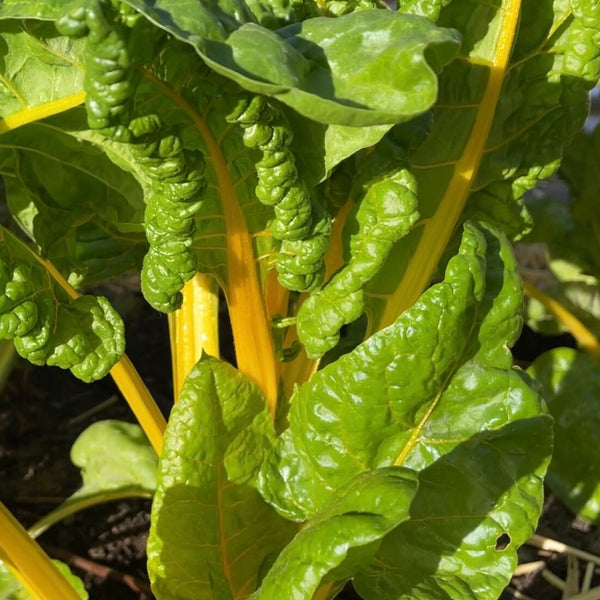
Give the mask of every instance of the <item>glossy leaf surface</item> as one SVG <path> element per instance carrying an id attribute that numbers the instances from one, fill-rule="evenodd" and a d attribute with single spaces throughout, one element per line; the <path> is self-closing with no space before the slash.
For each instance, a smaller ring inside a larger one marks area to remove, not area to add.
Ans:
<path id="1" fill-rule="evenodd" d="M 61 101 L 80 91 L 83 80 L 83 71 L 81 63 L 77 58 L 82 49 L 82 41 L 73 41 L 63 36 L 58 35 L 52 23 L 31 21 L 20 23 L 16 21 L 2 20 L 0 24 L 0 34 L 4 42 L 2 70 L 3 81 L 0 90 L 0 115 L 4 118 L 24 110 L 30 110 L 39 105 Z M 26 13 L 30 10 L 34 13 L 43 8 L 43 3 L 37 2 L 26 8 Z M 4 2 L 0 9 L 0 19 L 6 11 L 10 14 L 11 10 Z M 3 126 L 0 131 L 7 131 Z M 22 59 L 27 55 L 27 61 Z"/>
<path id="2" fill-rule="evenodd" d="M 310 382 L 300 387 L 292 399 L 289 429 L 281 435 L 261 472 L 260 490 L 287 517 L 301 520 L 312 517 L 355 474 L 390 465 L 403 465 L 419 471 L 424 478 L 417 513 L 424 510 L 423 520 L 405 526 L 420 533 L 404 538 L 401 527 L 384 540 L 378 564 L 358 579 L 368 598 L 393 598 L 391 590 L 402 590 L 405 598 L 495 598 L 505 584 L 516 561 L 515 547 L 527 539 L 540 508 L 541 480 L 551 449 L 551 420 L 543 414 L 540 397 L 530 389 L 520 373 L 511 369 L 510 347 L 520 331 L 520 284 L 508 243 L 494 230 L 481 231 L 467 223 L 459 254 L 449 261 L 445 281 L 430 288 L 415 305 L 388 328 L 372 336 L 352 352 L 316 373 Z M 448 536 L 447 559 L 442 560 L 432 541 L 446 538 L 458 518 L 465 521 L 456 537 Z M 496 539 L 506 532 L 514 544 L 501 556 L 494 550 Z M 490 551 L 475 570 L 472 561 L 483 546 Z M 429 555 L 420 567 L 407 557 L 418 553 Z M 410 550 L 401 550 L 407 539 L 414 540 Z M 465 595 L 451 595 L 456 585 Z M 492 480 L 483 474 L 497 473 Z"/>
<path id="3" fill-rule="evenodd" d="M 0 231 L 0 338 L 13 339 L 18 353 L 35 364 L 48 364 L 71 370 L 77 377 L 88 382 L 104 377 L 123 354 L 125 342 L 122 320 L 105 297 L 87 295 L 74 298 L 63 288 L 41 259 L 21 241 L 3 227 Z"/>
<path id="4" fill-rule="evenodd" d="M 377 542 L 396 526 L 409 519 L 409 510 L 418 486 L 416 474 L 410 470 L 396 467 L 361 473 L 340 489 L 334 496 L 303 528 L 279 555 L 261 584 L 260 589 L 251 598 L 258 600 L 275 600 L 285 597 L 310 600 L 324 579 L 329 580 L 328 584 L 334 586 L 370 562 L 377 548 Z"/>
<path id="5" fill-rule="evenodd" d="M 547 478 L 548 484 L 554 493 L 574 512 L 589 521 L 596 523 L 600 521 L 600 470 L 598 458 L 600 454 L 600 419 L 598 409 L 600 394 L 600 358 L 589 356 L 570 348 L 558 348 L 542 354 L 528 369 L 528 373 L 542 385 L 544 398 L 554 419 L 555 447 Z"/>
<path id="6" fill-rule="evenodd" d="M 248 597 L 256 588 L 260 576 L 295 532 L 295 527 L 281 518 L 264 501 L 254 487 L 257 471 L 274 438 L 273 425 L 263 397 L 257 387 L 231 366 L 214 358 L 204 357 L 194 368 L 185 382 L 168 424 L 163 454 L 159 464 L 158 487 L 153 505 L 151 533 L 148 544 L 149 568 L 154 592 L 159 600 L 235 599 Z"/>
<path id="7" fill-rule="evenodd" d="M 322 18 L 310 19 L 275 32 L 247 21 L 227 35 L 224 30 L 236 26 L 230 21 L 223 27 L 216 27 L 200 14 L 208 12 L 201 3 L 166 2 L 132 1 L 128 2 L 174 35 L 193 44 L 212 68 L 250 91 L 274 96 L 307 117 L 320 122 L 355 126 L 376 125 L 403 121 L 428 109 L 435 100 L 437 93 L 435 72 L 452 60 L 457 52 L 459 41 L 453 32 L 438 29 L 425 19 L 404 16 L 384 10 L 360 11 L 334 19 Z M 222 19 L 222 14 L 214 13 L 216 19 Z M 235 16 L 244 20 L 239 10 Z M 268 61 L 264 60 L 265 53 L 272 58 Z"/>

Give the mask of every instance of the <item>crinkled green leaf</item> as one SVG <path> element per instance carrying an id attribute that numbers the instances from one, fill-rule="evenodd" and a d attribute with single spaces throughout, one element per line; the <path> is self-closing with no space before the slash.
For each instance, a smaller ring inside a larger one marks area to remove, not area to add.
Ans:
<path id="1" fill-rule="evenodd" d="M 359 474 L 339 490 L 282 551 L 262 582 L 260 589 L 251 597 L 260 600 L 290 598 L 310 600 L 321 583 L 326 579 L 330 583 L 340 582 L 356 572 L 359 567 L 369 563 L 377 548 L 377 542 L 395 527 L 410 518 L 409 510 L 417 489 L 417 479 L 415 473 L 405 468 L 392 467 Z"/>
<path id="2" fill-rule="evenodd" d="M 106 375 L 123 354 L 125 345 L 122 319 L 105 297 L 86 295 L 72 299 L 49 272 L 34 252 L 3 227 L 0 231 L 0 339 L 13 339 L 18 353 L 35 364 L 48 364 L 71 370 L 76 376 L 85 381 L 93 381 Z"/>
<path id="3" fill-rule="evenodd" d="M 497 386 L 483 386 L 477 391 L 496 400 L 503 395 L 501 412 L 515 411 L 501 420 L 491 416 L 482 425 L 483 430 L 457 446 L 449 440 L 455 431 L 464 431 L 465 416 L 488 412 L 482 407 L 466 407 L 443 427 L 431 427 L 426 434 L 432 442 L 433 455 L 406 464 L 418 468 L 425 463 L 429 463 L 419 474 L 420 487 L 411 509 L 411 520 L 400 525 L 384 539 L 372 565 L 354 577 L 354 586 L 364 600 L 497 600 L 517 565 L 516 549 L 533 534 L 541 509 L 543 476 L 551 450 L 551 418 L 539 416 L 539 408 L 532 410 L 534 402 L 531 393 L 528 399 L 522 394 L 523 382 L 499 391 Z M 455 446 L 449 453 L 443 454 L 448 446 Z M 524 405 L 530 403 L 529 411 Z"/>
<path id="4" fill-rule="evenodd" d="M 264 398 L 256 386 L 231 366 L 214 358 L 203 357 L 188 376 L 169 420 L 163 453 L 159 465 L 158 486 L 153 506 L 151 531 L 148 544 L 149 570 L 155 595 L 160 600 L 197 600 L 218 598 L 224 600 L 249 596 L 256 588 L 260 577 L 295 532 L 295 527 L 279 517 L 254 488 L 257 471 L 274 438 L 274 429 Z"/>
<path id="5" fill-rule="evenodd" d="M 336 346 L 339 340 L 341 328 L 355 320 L 363 313 L 365 305 L 364 288 L 380 269 L 397 241 L 407 234 L 419 217 L 416 184 L 414 177 L 407 169 L 399 169 L 397 165 L 395 172 L 370 186 L 359 205 L 355 217 L 359 227 L 350 240 L 350 257 L 346 265 L 335 274 L 324 288 L 314 293 L 302 304 L 297 317 L 297 333 L 309 357 L 318 358 Z"/>
<path id="6" fill-rule="evenodd" d="M 217 24 L 199 13 L 208 12 L 201 3 L 133 1 L 128 2 L 175 36 L 194 45 L 212 68 L 251 92 L 273 95 L 302 114 L 319 122 L 358 126 L 395 123 L 427 110 L 435 100 L 437 93 L 435 72 L 453 59 L 457 51 L 458 40 L 454 33 L 436 28 L 428 20 L 402 16 L 386 10 L 361 11 L 334 19 L 318 18 L 291 25 L 276 32 L 257 25 L 239 15 L 244 24 L 236 26 L 228 17 L 229 13 L 210 12 Z M 264 60 L 265 54 L 271 57 L 269 61 Z"/>
<path id="7" fill-rule="evenodd" d="M 600 359 L 582 353 L 570 348 L 557 348 L 543 354 L 529 367 L 528 373 L 540 383 L 550 412 L 554 418 L 555 444 L 553 457 L 548 471 L 547 482 L 554 493 L 574 512 L 590 522 L 600 523 L 600 414 L 598 410 L 598 402 L 600 395 Z"/>
<path id="8" fill-rule="evenodd" d="M 0 561 L 0 600 L 38 600 L 27 592 L 2 561 Z M 57 560 L 52 561 L 61 573 L 75 589 L 79 596 L 84 600 L 88 599 L 88 594 L 81 579 L 72 573 L 69 567 L 64 563 Z"/>
<path id="9" fill-rule="evenodd" d="M 480 230 L 467 222 L 459 254 L 449 261 L 444 282 L 434 285 L 391 326 L 375 334 L 350 353 L 315 374 L 311 381 L 298 388 L 292 399 L 289 429 L 281 435 L 261 471 L 260 490 L 285 516 L 302 521 L 317 513 L 326 501 L 355 474 L 399 463 L 427 474 L 431 468 L 444 492 L 433 506 L 425 505 L 430 518 L 424 526 L 430 538 L 443 537 L 451 522 L 477 515 L 445 549 L 451 554 L 435 568 L 441 557 L 432 557 L 421 567 L 400 561 L 388 572 L 378 571 L 376 578 L 392 589 L 397 576 L 411 572 L 411 587 L 399 587 L 410 598 L 422 584 L 434 598 L 496 598 L 509 576 L 516 560 L 515 549 L 532 531 L 540 509 L 542 476 L 551 450 L 551 420 L 543 414 L 540 397 L 528 386 L 521 374 L 513 369 L 509 347 L 517 338 L 521 324 L 521 284 L 507 240 L 493 229 Z M 472 561 L 482 546 L 493 548 L 499 535 L 506 533 L 514 540 L 502 561 L 491 551 L 480 564 Z M 464 578 L 463 588 L 471 595 L 453 596 L 440 590 L 452 588 L 440 583 Z M 469 455 L 469 469 L 456 466 Z M 436 513 L 432 506 L 453 511 Z M 423 551 L 436 552 L 429 543 Z M 431 490 L 424 498 L 433 503 Z M 389 598 L 371 593 L 370 598 Z M 463 474 L 457 485 L 458 470 Z"/>

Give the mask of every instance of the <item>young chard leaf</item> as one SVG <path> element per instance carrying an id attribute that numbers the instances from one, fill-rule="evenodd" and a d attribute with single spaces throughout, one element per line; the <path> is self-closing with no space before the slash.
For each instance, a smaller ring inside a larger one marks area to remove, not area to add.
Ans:
<path id="1" fill-rule="evenodd" d="M 261 497 L 254 486 L 257 473 L 266 452 L 274 440 L 274 428 L 265 400 L 256 386 L 227 363 L 205 356 L 194 368 L 185 382 L 168 424 L 163 453 L 159 463 L 158 486 L 153 505 L 152 524 L 148 545 L 149 567 L 154 592 L 159 600 L 241 599 L 247 597 L 256 589 L 260 576 L 296 531 L 295 526 L 281 518 Z"/>
<path id="2" fill-rule="evenodd" d="M 359 474 L 340 489 L 282 551 L 262 582 L 260 589 L 250 597 L 256 600 L 278 600 L 282 598 L 290 598 L 311 600 L 324 579 L 332 587 L 348 578 L 362 565 L 368 565 L 377 550 L 377 542 L 394 528 L 410 518 L 409 510 L 418 486 L 416 474 L 411 470 L 399 467 L 391 467 Z"/>
<path id="3" fill-rule="evenodd" d="M 551 420 L 544 415 L 539 396 L 529 388 L 523 377 L 511 368 L 510 347 L 520 331 L 520 281 L 507 239 L 491 228 L 481 230 L 467 222 L 459 254 L 448 262 L 445 281 L 427 290 L 419 301 L 391 326 L 374 335 L 350 353 L 315 374 L 310 382 L 298 388 L 292 399 L 288 430 L 281 435 L 261 471 L 258 489 L 286 517 L 298 520 L 310 519 L 347 481 L 361 472 L 391 465 L 402 465 L 421 471 L 424 488 L 419 494 L 423 514 L 414 527 L 422 533 L 405 539 L 402 527 L 383 544 L 380 568 L 373 567 L 361 581 L 368 598 L 397 598 L 389 590 L 402 590 L 403 598 L 452 598 L 446 591 L 456 584 L 464 593 L 463 598 L 496 598 L 514 567 L 516 546 L 525 541 L 540 509 L 542 476 L 551 450 Z M 496 539 L 507 532 L 514 544 L 501 556 L 494 550 Z M 483 538 L 488 552 L 477 569 L 470 569 L 471 553 L 481 550 Z M 427 557 L 420 568 L 407 558 L 411 552 Z M 441 551 L 432 542 L 447 537 L 449 546 Z M 410 552 L 401 550 L 400 540 L 412 539 Z M 451 533 L 458 519 L 464 519 L 464 526 Z M 496 472 L 492 481 L 482 474 Z M 453 560 L 462 565 L 456 574 Z M 485 577 L 477 572 L 485 564 Z M 458 466 L 466 462 L 472 466 L 467 469 Z M 394 560 L 394 552 L 405 559 Z"/>
<path id="4" fill-rule="evenodd" d="M 82 486 L 59 506 L 29 528 L 28 533 L 34 538 L 40 535 L 48 528 L 71 514 L 94 505 L 124 498 L 137 497 L 150 498 L 156 489 L 157 455 L 138 425 L 115 420 L 106 420 L 94 423 L 81 433 L 72 446 L 71 457 L 73 464 L 81 469 Z"/>

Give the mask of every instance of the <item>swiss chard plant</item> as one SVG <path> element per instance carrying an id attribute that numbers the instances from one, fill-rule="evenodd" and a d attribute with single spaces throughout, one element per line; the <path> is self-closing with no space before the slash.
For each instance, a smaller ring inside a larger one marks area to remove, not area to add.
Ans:
<path id="1" fill-rule="evenodd" d="M 159 457 L 147 567 L 158 600 L 328 600 L 350 580 L 363 599 L 492 600 L 498 597 L 516 565 L 516 548 L 530 536 L 540 513 L 543 479 L 552 450 L 552 421 L 530 376 L 514 367 L 510 350 L 522 324 L 522 285 L 510 244 L 532 227 L 522 196 L 559 168 L 563 147 L 585 122 L 589 93 L 600 73 L 600 11 L 596 0 L 406 0 L 396 10 L 375 0 L 5 0 L 0 3 L 0 168 L 10 220 L 0 230 L 0 337 L 13 339 L 18 353 L 34 363 L 60 366 L 89 382 L 111 373 Z M 107 299 L 89 293 L 89 286 L 139 269 L 143 295 L 155 309 L 169 314 L 175 403 L 167 425 L 126 354 L 122 320 Z M 0 558 L 34 598 L 66 600 L 81 597 L 8 513 L 1 509 Z M 115 479 L 108 490 L 97 490 L 84 474 L 84 488 L 59 509 L 59 516 L 98 499 L 153 492 L 154 480 Z M 220 292 L 226 300 L 235 348 L 235 367 L 219 358 L 218 315 Z M 117 428 L 121 445 L 137 445 L 136 433 Z"/>

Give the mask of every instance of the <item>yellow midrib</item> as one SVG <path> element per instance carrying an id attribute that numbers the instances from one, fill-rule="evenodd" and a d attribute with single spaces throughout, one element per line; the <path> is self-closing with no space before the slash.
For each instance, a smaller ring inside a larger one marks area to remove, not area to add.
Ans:
<path id="1" fill-rule="evenodd" d="M 34 107 L 29 107 L 0 119 L 0 134 L 7 132 L 22 126 L 66 111 L 84 103 L 86 95 L 84 90 L 59 99 L 44 103 Z"/>
<path id="2" fill-rule="evenodd" d="M 521 4 L 521 0 L 507 0 L 495 54 L 490 63 L 490 75 L 473 127 L 463 153 L 457 162 L 450 182 L 434 215 L 424 223 L 423 231 L 416 249 L 396 290 L 390 297 L 385 309 L 377 324 L 377 330 L 390 325 L 404 311 L 412 306 L 429 284 L 441 256 L 449 241 L 458 222 L 472 187 L 490 132 L 517 30 Z"/>
<path id="3" fill-rule="evenodd" d="M 179 106 L 190 118 L 204 140 L 215 172 L 227 231 L 227 249 L 228 283 L 226 291 L 233 334 L 238 369 L 255 382 L 265 395 L 271 414 L 275 415 L 278 394 L 277 363 L 273 341 L 260 287 L 251 237 L 223 154 L 219 144 L 205 121 L 192 104 L 149 71 L 144 70 L 143 75 Z"/>

